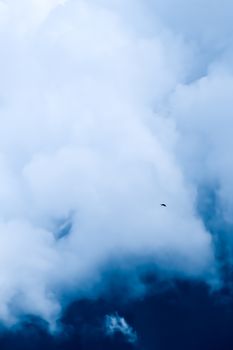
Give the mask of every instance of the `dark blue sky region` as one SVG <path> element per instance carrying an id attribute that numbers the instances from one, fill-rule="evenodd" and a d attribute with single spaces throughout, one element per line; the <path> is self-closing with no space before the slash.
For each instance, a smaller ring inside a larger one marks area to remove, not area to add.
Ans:
<path id="1" fill-rule="evenodd" d="M 122 298 L 113 299 L 109 296 L 95 301 L 85 300 L 78 301 L 69 306 L 62 318 L 61 322 L 63 329 L 60 336 L 54 337 L 48 334 L 42 323 L 27 320 L 21 326 L 21 330 L 2 334 L 0 341 L 1 349 L 30 350 L 34 349 L 89 350 L 121 349 L 126 350 L 136 349 L 151 350 L 187 349 L 194 350 L 198 349 L 202 350 L 230 350 L 233 346 L 232 324 L 233 320 L 233 303 L 227 291 L 221 291 L 217 293 L 210 293 L 209 289 L 204 283 L 193 283 L 185 281 L 170 281 L 168 285 L 163 285 L 164 292 L 152 293 L 141 300 L 122 303 Z M 136 331 L 138 336 L 138 343 L 129 345 L 123 335 L 118 333 L 111 337 L 106 336 L 103 331 L 103 319 L 106 314 L 117 312 L 123 316 Z"/>
<path id="2" fill-rule="evenodd" d="M 41 321 L 25 320 L 18 330 L 10 331 L 2 334 L 0 340 L 1 349 L 30 350 L 34 349 L 89 350 L 93 349 L 98 350 L 118 349 L 127 350 L 139 349 L 144 350 L 166 350 L 175 349 L 184 350 L 188 349 L 193 350 L 231 350 L 233 346 L 232 324 L 233 320 L 233 305 L 232 298 L 228 290 L 223 290 L 216 292 L 211 292 L 205 284 L 183 281 L 160 282 L 154 281 L 151 291 L 158 289 L 157 293 L 152 292 L 142 299 L 129 302 L 122 302 L 122 298 L 113 298 L 109 294 L 102 298 L 95 300 L 81 300 L 73 303 L 68 307 L 61 320 L 62 330 L 59 336 L 54 337 L 47 333 L 45 324 Z M 137 343 L 129 344 L 121 333 L 116 333 L 112 336 L 107 336 L 104 331 L 103 321 L 106 314 L 113 314 L 117 312 L 124 317 L 137 333 L 138 337 Z"/>

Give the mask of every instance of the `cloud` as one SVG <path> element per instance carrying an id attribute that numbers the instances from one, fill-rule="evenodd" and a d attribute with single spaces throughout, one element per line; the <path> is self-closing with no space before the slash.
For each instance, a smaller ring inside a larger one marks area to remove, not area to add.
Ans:
<path id="1" fill-rule="evenodd" d="M 113 315 L 106 315 L 105 320 L 105 325 L 106 333 L 108 336 L 112 336 L 118 333 L 120 333 L 125 337 L 128 342 L 133 344 L 137 342 L 137 335 L 135 331 L 133 329 L 126 321 L 123 316 L 122 318 L 117 314 Z"/>
<path id="2" fill-rule="evenodd" d="M 0 2 L 0 76 L 0 274 L 2 281 L 0 319 L 7 324 L 15 323 L 24 314 L 30 313 L 42 317 L 54 325 L 61 311 L 63 295 L 83 293 L 87 285 L 93 287 L 99 279 L 100 267 L 112 258 L 126 255 L 142 257 L 148 256 L 161 269 L 176 275 L 209 280 L 216 274 L 213 241 L 197 211 L 198 189 L 203 182 L 217 181 L 220 187 L 219 198 L 229 221 L 232 204 L 232 190 L 230 150 L 231 103 L 230 94 L 232 82 L 230 69 L 231 45 L 230 39 L 220 45 L 230 30 L 228 19 L 221 27 L 219 32 L 206 30 L 211 16 L 199 12 L 199 7 L 191 1 L 192 14 L 187 8 L 187 4 L 177 0 L 174 7 L 169 0 L 152 2 L 91 0 L 87 1 L 10 1 Z M 213 13 L 216 21 L 223 24 L 223 14 L 217 10 Z M 225 131 L 224 142 L 219 133 L 220 129 Z M 167 202 L 167 208 L 159 207 L 162 202 Z M 223 12 L 230 13 L 231 4 Z M 200 17 L 200 27 L 195 24 Z"/>
<path id="3" fill-rule="evenodd" d="M 189 86 L 182 86 L 178 88 L 171 104 L 171 108 L 174 114 L 174 118 L 176 118 L 182 140 L 182 147 L 184 147 L 184 151 L 179 151 L 183 159 L 183 164 L 186 164 L 186 169 L 188 172 L 187 163 L 192 151 L 193 164 L 189 165 L 189 178 L 198 182 L 205 182 L 210 181 L 219 183 L 221 190 L 222 201 L 231 206 L 232 188 L 232 182 L 229 175 L 231 172 L 231 166 L 229 150 L 232 145 L 230 130 L 232 123 L 231 111 L 232 105 L 230 94 L 233 81 L 232 74 L 227 67 L 222 66 L 221 71 L 218 71 L 218 67 L 213 68 L 207 76 Z M 223 134 L 218 134 L 220 129 Z"/>

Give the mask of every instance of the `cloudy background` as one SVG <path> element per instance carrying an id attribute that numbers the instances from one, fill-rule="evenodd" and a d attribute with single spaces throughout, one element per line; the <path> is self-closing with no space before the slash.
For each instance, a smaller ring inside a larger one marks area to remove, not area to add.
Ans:
<path id="1" fill-rule="evenodd" d="M 229 325 L 233 320 L 231 313 L 233 246 L 233 164 L 232 160 L 233 102 L 233 31 L 232 26 L 233 4 L 228 0 L 143 0 L 1 0 L 0 5 L 0 298 L 1 347 L 27 349 L 30 344 L 59 349 L 119 348 L 162 349 L 178 348 L 221 349 L 231 341 Z M 191 343 L 189 332 L 198 343 Z M 211 334 L 217 337 L 211 346 Z M 159 206 L 164 202 L 167 208 Z"/>

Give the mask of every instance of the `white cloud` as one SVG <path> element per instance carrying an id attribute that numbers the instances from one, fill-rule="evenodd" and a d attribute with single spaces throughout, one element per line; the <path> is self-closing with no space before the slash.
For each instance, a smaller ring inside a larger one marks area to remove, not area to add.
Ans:
<path id="1" fill-rule="evenodd" d="M 133 343 L 133 344 L 137 342 L 137 335 L 135 331 L 133 329 L 126 321 L 123 317 L 121 317 L 117 314 L 113 315 L 106 315 L 105 320 L 105 331 L 108 336 L 111 336 L 120 333 L 126 338 L 129 343 Z"/>
<path id="2" fill-rule="evenodd" d="M 219 66 L 212 68 L 207 76 L 188 86 L 180 86 L 177 90 L 172 99 L 171 105 L 172 117 L 175 118 L 180 132 L 180 140 L 178 144 L 179 156 L 185 170 L 186 176 L 197 185 L 211 183 L 215 185 L 219 192 L 219 205 L 222 206 L 228 220 L 232 221 L 230 212 L 233 204 L 232 198 L 233 190 L 233 184 L 231 176 L 232 172 L 231 151 L 233 145 L 231 134 L 231 129 L 233 125 L 231 92 L 233 84 L 233 77 L 227 66 L 221 65 L 221 70 L 219 70 Z"/>
<path id="3" fill-rule="evenodd" d="M 230 155 L 231 97 L 232 80 L 229 65 L 231 50 L 230 39 L 221 50 L 221 59 L 216 55 L 215 36 L 219 42 L 230 29 L 227 21 L 212 38 L 207 28 L 208 16 L 201 13 L 201 32 L 196 25 L 199 7 L 191 2 L 194 12 L 190 15 L 187 8 L 173 10 L 170 0 L 152 3 L 95 0 L 83 1 L 12 1 L 0 4 L 0 77 L 0 273 L 2 277 L 0 319 L 9 323 L 15 322 L 21 313 L 35 313 L 53 323 L 60 311 L 60 294 L 82 290 L 84 281 L 93 285 L 101 264 L 114 256 L 123 254 L 148 255 L 163 269 L 193 277 L 208 278 L 215 269 L 212 241 L 196 211 L 196 190 L 203 178 L 208 182 L 213 179 L 220 183 L 222 203 L 227 203 L 226 215 L 232 206 L 232 188 Z M 59 224 L 72 216 L 70 234 L 60 240 L 56 240 Z M 225 130 L 224 143 L 218 129 Z M 216 9 L 215 17 L 219 22 L 222 18 Z M 193 81 L 203 73 L 203 65 L 206 77 Z M 167 202 L 167 208 L 160 208 L 160 202 Z M 192 32 L 186 24 L 191 23 Z"/>

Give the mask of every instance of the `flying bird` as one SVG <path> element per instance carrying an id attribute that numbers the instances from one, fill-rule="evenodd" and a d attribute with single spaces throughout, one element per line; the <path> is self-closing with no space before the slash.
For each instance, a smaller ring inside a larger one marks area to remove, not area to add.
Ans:
<path id="1" fill-rule="evenodd" d="M 167 205 L 163 203 L 159 204 L 163 207 L 167 207 Z"/>

